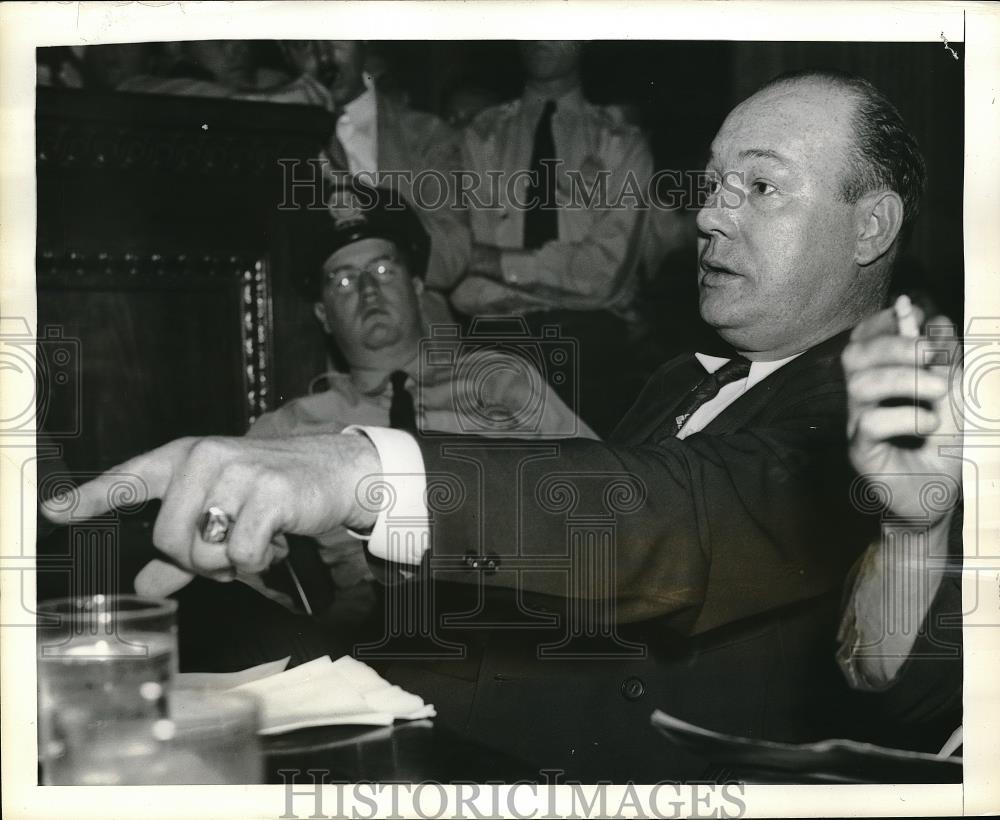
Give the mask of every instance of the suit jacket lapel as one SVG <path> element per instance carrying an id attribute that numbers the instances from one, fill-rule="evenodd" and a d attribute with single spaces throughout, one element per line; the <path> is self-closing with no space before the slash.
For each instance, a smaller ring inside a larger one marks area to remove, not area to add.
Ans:
<path id="1" fill-rule="evenodd" d="M 756 417 L 771 402 L 771 395 L 789 381 L 800 377 L 804 372 L 812 370 L 819 376 L 821 371 L 840 368 L 840 354 L 850 334 L 847 330 L 811 348 L 755 385 L 727 407 L 704 428 L 704 432 L 712 434 L 725 434 L 735 432 Z"/>
<path id="2" fill-rule="evenodd" d="M 632 407 L 624 416 L 610 437 L 611 441 L 618 444 L 633 445 L 645 442 L 659 429 L 673 421 L 673 412 L 685 397 L 705 377 L 706 372 L 693 354 L 683 354 L 669 361 L 654 373 Z"/>
<path id="3" fill-rule="evenodd" d="M 614 443 L 632 445 L 648 442 L 655 432 L 674 421 L 673 413 L 685 397 L 704 378 L 706 371 L 693 354 L 684 354 L 671 360 L 653 375 L 637 401 L 616 428 L 610 439 Z M 771 394 L 789 380 L 809 369 L 826 369 L 839 367 L 839 357 L 850 331 L 845 331 L 812 348 L 753 386 L 712 420 L 703 430 L 708 434 L 724 434 L 733 432 L 744 426 L 769 404 Z"/>

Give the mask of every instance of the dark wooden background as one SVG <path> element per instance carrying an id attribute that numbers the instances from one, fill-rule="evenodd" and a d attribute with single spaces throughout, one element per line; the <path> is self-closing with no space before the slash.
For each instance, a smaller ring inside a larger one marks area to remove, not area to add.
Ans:
<path id="1" fill-rule="evenodd" d="M 64 371 L 69 378 L 46 408 L 40 429 L 63 444 L 66 464 L 76 470 L 100 470 L 180 435 L 243 433 L 255 414 L 301 392 L 323 365 L 322 338 L 309 307 L 294 288 L 292 245 L 294 214 L 281 211 L 282 179 L 278 158 L 314 158 L 330 126 L 326 113 L 305 107 L 132 94 L 40 89 L 37 108 L 38 182 L 37 283 L 39 335 L 49 328 L 77 342 L 78 360 Z"/>

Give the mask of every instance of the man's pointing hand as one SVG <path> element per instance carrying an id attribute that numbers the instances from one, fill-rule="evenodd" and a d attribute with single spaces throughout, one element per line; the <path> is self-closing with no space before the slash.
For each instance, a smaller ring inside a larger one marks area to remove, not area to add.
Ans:
<path id="1" fill-rule="evenodd" d="M 362 531 L 374 525 L 375 513 L 359 506 L 354 498 L 359 481 L 382 470 L 375 447 L 363 435 L 345 434 L 266 439 L 208 437 L 179 439 L 136 457 L 72 491 L 77 497 L 69 504 L 64 496 L 42 503 L 42 512 L 57 525 L 94 517 L 148 496 L 164 500 L 153 529 L 153 542 L 173 563 L 152 562 L 136 578 L 136 589 L 143 593 L 170 594 L 197 573 L 223 581 L 232 580 L 237 572 L 257 573 L 283 556 L 280 534 L 318 535 L 341 525 Z M 210 506 L 225 512 L 231 522 L 224 542 L 214 543 L 204 540 L 199 523 Z M 120 492 L 121 485 L 133 481 L 138 485 L 134 494 Z"/>

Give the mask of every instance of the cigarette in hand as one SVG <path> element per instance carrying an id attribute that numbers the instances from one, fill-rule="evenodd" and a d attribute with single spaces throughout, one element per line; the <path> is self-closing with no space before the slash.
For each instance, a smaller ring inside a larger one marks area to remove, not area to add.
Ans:
<path id="1" fill-rule="evenodd" d="M 912 338 L 916 338 L 920 336 L 920 331 L 911 300 L 906 294 L 902 294 L 896 300 L 894 306 L 896 317 L 898 331 L 903 337 Z"/>

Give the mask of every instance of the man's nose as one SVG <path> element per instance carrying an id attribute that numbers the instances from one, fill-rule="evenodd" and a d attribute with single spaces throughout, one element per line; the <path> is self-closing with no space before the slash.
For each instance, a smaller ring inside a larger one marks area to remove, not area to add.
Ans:
<path id="1" fill-rule="evenodd" d="M 358 277 L 357 284 L 358 293 L 363 297 L 377 296 L 380 291 L 379 283 L 374 274 L 367 271 L 361 271 Z"/>
<path id="2" fill-rule="evenodd" d="M 711 234 L 728 237 L 732 235 L 735 227 L 732 217 L 732 209 L 726 202 L 725 196 L 716 191 L 708 199 L 697 213 L 696 222 L 699 232 L 706 234 Z"/>

